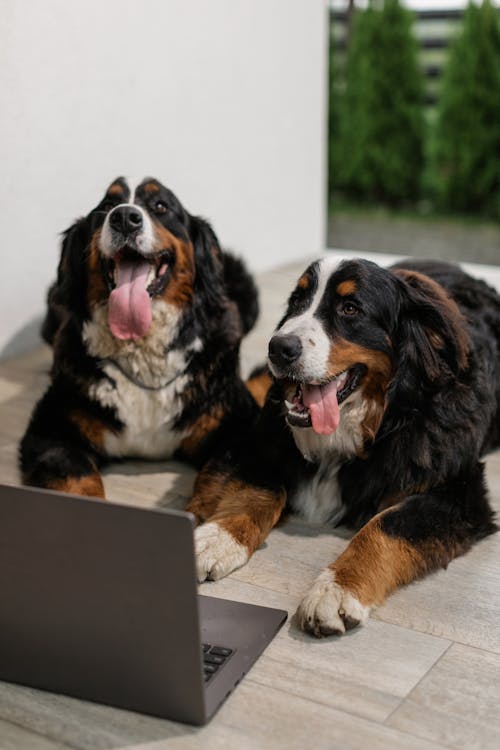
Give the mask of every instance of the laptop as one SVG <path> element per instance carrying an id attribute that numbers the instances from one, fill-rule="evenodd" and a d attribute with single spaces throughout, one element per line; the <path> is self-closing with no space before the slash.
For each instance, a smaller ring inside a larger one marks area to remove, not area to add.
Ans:
<path id="1" fill-rule="evenodd" d="M 194 560 L 193 517 L 187 513 L 162 509 L 144 509 L 33 488 L 0 485 L 0 679 L 178 721 L 201 725 L 208 720 L 255 662 L 287 618 L 286 611 L 198 595 Z"/>

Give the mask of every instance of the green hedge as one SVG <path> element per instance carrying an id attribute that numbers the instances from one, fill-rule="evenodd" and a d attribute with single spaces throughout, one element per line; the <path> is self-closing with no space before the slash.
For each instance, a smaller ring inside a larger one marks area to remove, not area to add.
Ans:
<path id="1" fill-rule="evenodd" d="M 330 58 L 329 167 L 330 171 L 330 193 L 338 190 L 354 200 L 390 205 L 415 202 L 420 196 L 431 200 L 431 205 L 442 210 L 478 213 L 500 218 L 500 31 L 498 11 L 486 0 L 479 6 L 471 4 L 465 12 L 460 33 L 450 48 L 441 87 L 437 117 L 434 126 L 425 126 L 423 94 L 423 77 L 419 67 L 417 45 L 412 32 L 413 15 L 394 0 L 381 0 L 376 7 L 373 2 L 366 11 L 355 11 L 345 70 L 338 70 L 334 64 L 333 47 Z"/>
<path id="2" fill-rule="evenodd" d="M 398 0 L 387 0 L 381 9 L 372 7 L 355 13 L 345 72 L 345 92 L 338 102 L 338 125 L 331 114 L 330 122 L 336 126 L 332 133 L 330 164 L 333 168 L 333 185 L 356 198 L 394 204 L 416 199 L 419 195 L 423 163 L 424 120 L 422 107 L 423 81 L 418 64 L 417 45 L 412 33 L 412 15 L 399 4 Z"/>
<path id="3" fill-rule="evenodd" d="M 465 13 L 461 33 L 451 47 L 442 87 L 435 136 L 433 173 L 438 205 L 446 210 L 483 213 L 500 219 L 500 33 L 497 12 L 487 0 L 480 6 L 470 4 Z"/>

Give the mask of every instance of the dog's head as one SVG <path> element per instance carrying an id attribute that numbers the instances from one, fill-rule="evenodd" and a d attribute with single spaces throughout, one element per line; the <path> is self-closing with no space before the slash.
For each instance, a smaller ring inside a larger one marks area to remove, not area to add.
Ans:
<path id="1" fill-rule="evenodd" d="M 357 260 L 334 265 L 330 258 L 311 264 L 300 279 L 288 302 L 288 308 L 269 344 L 269 365 L 274 377 L 284 382 L 286 419 L 295 433 L 309 427 L 318 435 L 333 436 L 343 419 L 343 414 L 352 413 L 355 404 L 363 444 L 375 437 L 391 398 L 412 405 L 465 367 L 467 359 L 467 337 L 458 307 L 433 280 L 416 272 L 399 269 L 387 270 L 367 261 Z"/>
<path id="2" fill-rule="evenodd" d="M 213 231 L 207 222 L 189 214 L 172 191 L 153 178 L 146 178 L 134 189 L 121 176 L 112 182 L 99 204 L 84 218 L 79 220 L 65 233 L 57 280 L 49 292 L 49 315 L 45 322 L 44 337 L 50 341 L 66 311 L 83 320 L 91 318 L 97 309 L 105 310 L 110 332 L 117 340 L 134 340 L 146 336 L 150 330 L 158 303 L 164 303 L 181 316 L 188 309 L 192 312 L 197 306 L 202 317 L 215 317 L 221 324 L 220 315 L 224 316 L 224 328 L 230 338 L 237 340 L 252 326 L 257 314 L 256 292 L 253 283 L 241 263 L 223 252 Z M 233 287 L 242 287 L 246 294 L 244 307 L 231 297 Z"/>

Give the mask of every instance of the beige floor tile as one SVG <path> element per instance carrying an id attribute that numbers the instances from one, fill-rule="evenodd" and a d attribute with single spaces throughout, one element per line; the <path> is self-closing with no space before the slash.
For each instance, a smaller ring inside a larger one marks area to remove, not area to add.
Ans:
<path id="1" fill-rule="evenodd" d="M 19 394 L 23 390 L 24 386 L 23 384 L 12 379 L 4 377 L 0 377 L 0 404 L 1 404 L 11 399 Z"/>
<path id="2" fill-rule="evenodd" d="M 70 745 L 64 744 L 27 730 L 22 727 L 12 723 L 0 720 L 0 744 L 1 750 L 66 750 L 70 748 Z"/>
<path id="3" fill-rule="evenodd" d="M 25 688 L 0 684 L 0 718 L 23 725 L 28 733 L 33 732 L 54 741 L 41 746 L 39 750 L 60 750 L 61 743 L 83 750 L 215 750 L 221 748 L 232 750 L 303 750 L 304 746 L 325 750 L 341 747 L 345 750 L 443 750 L 443 745 L 414 737 L 397 729 L 379 724 L 291 694 L 247 679 L 233 693 L 210 724 L 203 728 L 196 728 L 71 699 Z"/>
<path id="4" fill-rule="evenodd" d="M 314 640 L 297 630 L 292 619 L 281 637 L 271 644 L 265 657 L 257 663 L 250 677 L 255 682 L 339 709 L 354 715 L 381 722 L 397 707 L 400 701 L 425 674 L 446 649 L 450 642 L 373 621 L 355 634 L 333 639 Z"/>
<path id="5" fill-rule="evenodd" d="M 150 507 L 155 506 L 184 508 L 192 493 L 192 488 L 196 474 L 195 470 L 188 466 L 174 461 L 155 462 L 141 461 L 128 461 L 121 464 L 115 463 L 104 471 L 104 483 L 107 497 L 111 500 L 128 504 Z"/>
<path id="6" fill-rule="evenodd" d="M 458 644 L 454 644 L 389 719 L 388 725 L 459 750 L 498 750 L 500 743 L 500 716 L 498 708 L 500 701 L 500 656 Z"/>

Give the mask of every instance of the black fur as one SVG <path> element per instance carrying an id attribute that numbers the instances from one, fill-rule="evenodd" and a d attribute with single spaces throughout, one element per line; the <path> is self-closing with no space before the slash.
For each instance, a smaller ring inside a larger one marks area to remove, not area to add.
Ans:
<path id="1" fill-rule="evenodd" d="M 169 273 L 176 269 L 178 240 L 193 250 L 195 271 L 189 301 L 183 305 L 181 320 L 173 341 L 165 341 L 166 353 L 172 350 L 185 351 L 197 338 L 202 345 L 191 352 L 184 374 L 188 381 L 182 395 L 182 410 L 176 415 L 165 414 L 165 421 L 173 420 L 171 430 L 188 438 L 198 421 L 206 415 L 215 415 L 216 421 L 191 441 L 179 440 L 177 455 L 199 466 L 215 448 L 230 439 L 235 430 L 248 426 L 256 418 L 257 406 L 239 376 L 239 348 L 242 337 L 254 325 L 258 312 L 257 291 L 253 280 L 242 262 L 221 249 L 218 240 L 209 223 L 188 213 L 170 190 L 149 178 L 138 189 L 139 205 L 172 240 L 171 247 L 161 248 L 169 253 Z M 19 461 L 24 482 L 40 486 L 51 486 L 94 474 L 114 457 L 107 453 L 99 436 L 107 432 L 118 435 L 127 427 L 114 409 L 103 405 L 92 395 L 96 385 L 107 381 L 112 388 L 117 386 L 112 372 L 104 372 L 101 362 L 89 354 L 82 332 L 85 324 L 94 314 L 88 285 L 97 283 L 89 271 L 92 243 L 110 210 L 130 200 L 130 191 L 125 179 L 117 178 L 98 206 L 64 233 L 57 278 L 48 293 L 48 310 L 42 329 L 44 339 L 53 345 L 54 353 L 50 387 L 35 408 L 20 446 Z M 161 212 L 155 216 L 155 204 L 161 198 Z M 81 426 L 89 423 L 93 427 L 89 430 Z M 148 194 L 148 185 L 154 187 Z"/>
<path id="2" fill-rule="evenodd" d="M 335 349 L 336 342 L 346 341 L 389 359 L 390 373 L 381 420 L 374 436 L 367 437 L 357 455 L 344 458 L 337 476 L 340 487 L 343 513 L 340 523 L 358 530 L 383 509 L 392 508 L 380 516 L 382 532 L 404 540 L 428 554 L 427 569 L 432 570 L 469 548 L 472 543 L 496 530 L 486 488 L 481 456 L 500 445 L 500 296 L 484 282 L 471 278 L 455 265 L 432 262 L 405 262 L 387 270 L 362 260 L 342 263 L 329 279 L 314 317 L 320 320 Z M 285 392 L 294 373 L 290 370 L 276 378 L 254 430 L 217 462 L 212 463 L 210 471 L 274 493 L 276 498 L 284 488 L 289 499 L 295 494 L 299 486 L 325 468 L 317 461 L 303 458 L 286 423 Z M 277 328 L 309 308 L 318 286 L 318 264 L 311 265 L 290 297 L 287 311 Z M 345 311 L 345 298 L 336 293 L 340 283 L 348 279 L 355 282 L 355 291 L 346 298 L 357 312 Z"/>

